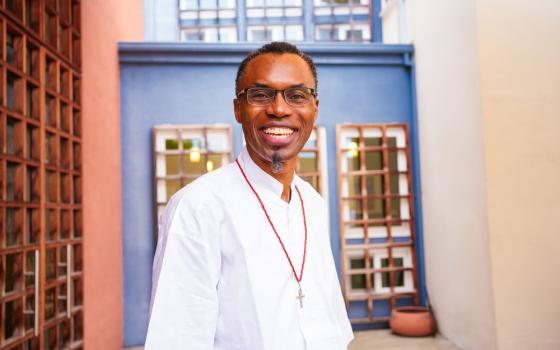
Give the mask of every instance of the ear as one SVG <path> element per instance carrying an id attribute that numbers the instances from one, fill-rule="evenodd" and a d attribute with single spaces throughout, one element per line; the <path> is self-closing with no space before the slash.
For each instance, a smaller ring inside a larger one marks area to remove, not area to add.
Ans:
<path id="1" fill-rule="evenodd" d="M 241 124 L 241 114 L 240 110 L 239 99 L 238 98 L 234 98 L 233 101 L 234 112 L 236 121 Z"/>

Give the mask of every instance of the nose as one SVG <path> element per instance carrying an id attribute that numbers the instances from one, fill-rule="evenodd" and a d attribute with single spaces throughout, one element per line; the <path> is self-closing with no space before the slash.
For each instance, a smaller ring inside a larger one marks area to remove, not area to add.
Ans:
<path id="1" fill-rule="evenodd" d="M 273 101 L 269 105 L 267 109 L 268 116 L 272 116 L 277 118 L 281 118 L 289 116 L 291 109 L 285 100 L 284 95 L 282 91 L 276 91 L 275 97 Z"/>

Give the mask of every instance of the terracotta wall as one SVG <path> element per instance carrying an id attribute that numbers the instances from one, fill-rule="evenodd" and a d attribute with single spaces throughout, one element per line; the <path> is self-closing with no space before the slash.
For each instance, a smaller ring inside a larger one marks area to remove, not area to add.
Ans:
<path id="1" fill-rule="evenodd" d="M 119 76 L 117 42 L 142 40 L 142 10 L 143 4 L 141 0 L 125 0 L 113 1 L 89 0 L 81 2 L 82 10 L 82 53 L 83 61 L 82 74 L 83 120 L 82 124 L 83 136 L 82 158 L 83 162 L 84 256 L 84 310 L 84 344 L 86 349 L 98 349 L 109 350 L 122 348 L 122 307 L 123 303 L 122 284 L 121 182 Z"/>
<path id="2" fill-rule="evenodd" d="M 519 0 L 477 0 L 477 4 L 481 81 L 482 111 L 483 115 L 490 240 L 491 244 L 492 269 L 498 348 L 510 350 L 541 349 L 560 349 L 560 226 L 558 222 L 560 209 L 560 0 L 541 0 L 534 2 Z"/>

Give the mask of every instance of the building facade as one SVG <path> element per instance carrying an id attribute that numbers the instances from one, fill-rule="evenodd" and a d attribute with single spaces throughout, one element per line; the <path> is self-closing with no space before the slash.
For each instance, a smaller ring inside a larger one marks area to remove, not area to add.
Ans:
<path id="1" fill-rule="evenodd" d="M 332 251 L 355 330 L 383 326 L 391 309 L 400 305 L 431 302 L 442 335 L 462 349 L 557 349 L 559 345 L 560 284 L 554 277 L 560 269 L 558 229 L 550 220 L 560 209 L 558 179 L 560 172 L 558 61 L 560 57 L 558 42 L 560 3 L 546 0 L 537 5 L 520 0 L 460 1 L 375 0 L 371 1 L 252 0 L 226 1 L 125 0 L 116 2 L 61 0 L 0 1 L 0 305 L 0 349 L 115 349 L 143 344 L 147 322 L 152 258 L 158 212 L 175 190 L 236 156 L 243 144 L 243 136 L 230 111 L 236 65 L 247 52 L 270 40 L 288 40 L 298 44 L 318 62 L 320 113 L 312 138 L 302 153 L 298 172 L 329 201 Z M 214 103 L 204 103 L 211 88 Z"/>

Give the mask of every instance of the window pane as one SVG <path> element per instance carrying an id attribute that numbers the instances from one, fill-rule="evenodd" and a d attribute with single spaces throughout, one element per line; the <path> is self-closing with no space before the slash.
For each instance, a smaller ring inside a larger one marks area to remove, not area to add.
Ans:
<path id="1" fill-rule="evenodd" d="M 298 25 L 296 26 L 287 26 L 286 29 L 286 40 L 295 41 L 302 41 L 304 37 L 303 30 L 303 26 Z"/>

